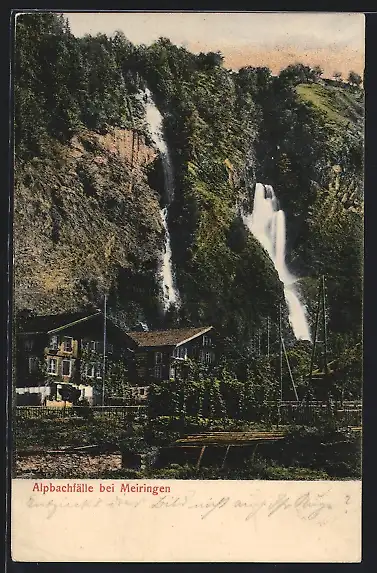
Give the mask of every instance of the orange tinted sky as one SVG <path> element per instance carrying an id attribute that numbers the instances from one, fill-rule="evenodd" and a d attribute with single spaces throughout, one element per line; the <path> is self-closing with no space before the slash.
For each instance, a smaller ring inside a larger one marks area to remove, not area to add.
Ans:
<path id="1" fill-rule="evenodd" d="M 143 43 L 148 45 L 162 36 L 170 38 L 175 44 L 183 45 L 193 52 L 206 51 L 221 51 L 225 58 L 225 66 L 234 69 L 247 65 L 268 65 L 274 74 L 290 63 L 299 61 L 312 65 L 320 64 L 324 69 L 325 75 L 330 76 L 336 69 L 345 75 L 352 69 L 362 74 L 364 66 L 364 15 L 359 13 L 315 12 L 317 13 L 267 12 L 207 13 L 203 12 L 170 13 L 130 12 L 92 12 L 65 13 L 69 20 L 72 32 L 76 35 L 103 33 L 110 35 L 121 29 L 129 40 L 136 44 Z"/>

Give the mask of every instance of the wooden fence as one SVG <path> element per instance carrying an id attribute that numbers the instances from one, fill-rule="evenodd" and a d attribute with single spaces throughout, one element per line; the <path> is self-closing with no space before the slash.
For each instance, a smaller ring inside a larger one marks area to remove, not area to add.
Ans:
<path id="1" fill-rule="evenodd" d="M 250 422 L 259 422 L 268 424 L 321 426 L 333 421 L 338 426 L 362 426 L 362 408 L 360 402 L 336 403 L 330 404 L 322 402 L 301 403 L 297 402 L 270 402 L 254 408 L 250 415 Z M 15 420 L 30 419 L 50 419 L 74 417 L 79 417 L 95 420 L 124 420 L 145 422 L 147 418 L 147 407 L 143 405 L 136 406 L 94 406 L 90 407 L 84 406 L 55 407 L 43 406 L 15 406 Z"/>
<path id="2" fill-rule="evenodd" d="M 135 420 L 143 421 L 146 417 L 146 406 L 94 406 L 90 407 L 84 406 L 55 407 L 43 406 L 16 406 L 15 411 L 15 415 L 16 419 L 45 419 L 68 418 L 77 417 L 97 420 L 106 419 L 111 420 Z"/>
<path id="3" fill-rule="evenodd" d="M 265 421 L 274 424 L 279 423 L 283 425 L 296 424 L 294 425 L 320 426 L 330 422 L 334 423 L 341 426 L 354 426 L 358 427 L 362 425 L 362 406 L 360 402 L 336 403 L 315 402 L 311 403 L 289 402 L 283 402 L 280 404 L 276 402 L 264 405 L 256 409 L 255 416 L 256 421 Z"/>

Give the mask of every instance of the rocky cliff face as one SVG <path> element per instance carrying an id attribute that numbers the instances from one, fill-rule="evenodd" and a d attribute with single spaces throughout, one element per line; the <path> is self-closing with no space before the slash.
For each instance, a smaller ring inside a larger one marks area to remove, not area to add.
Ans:
<path id="1" fill-rule="evenodd" d="M 197 239 L 192 244 L 193 251 L 185 269 L 175 259 L 175 267 L 184 303 L 179 314 L 163 317 L 161 302 L 161 286 L 158 274 L 164 245 L 164 234 L 160 214 L 163 179 L 157 152 L 141 133 L 115 128 L 102 135 L 85 129 L 64 144 L 51 140 L 47 156 L 19 162 L 16 169 L 14 212 L 14 292 L 16 309 L 38 314 L 63 312 L 101 306 L 104 293 L 110 293 L 110 309 L 132 325 L 143 319 L 153 326 L 178 322 L 209 322 L 222 325 L 230 320 L 226 315 L 231 307 L 239 314 L 237 328 L 240 335 L 258 316 L 257 304 L 266 299 L 264 313 L 268 312 L 268 293 L 275 297 L 275 284 L 279 286 L 272 264 L 258 243 L 246 233 L 241 220 L 237 220 L 237 202 L 225 206 L 224 218 L 212 218 L 210 204 L 208 211 L 200 205 L 200 217 L 194 232 Z M 234 193 L 233 169 L 228 159 L 223 168 L 224 181 Z M 185 234 L 185 228 L 173 230 L 175 251 L 179 251 L 180 233 Z M 213 275 L 208 275 L 207 262 L 215 266 Z M 247 290 L 257 293 L 250 301 Z M 201 199 L 200 188 L 196 187 L 197 196 Z"/>
<path id="2" fill-rule="evenodd" d="M 64 145 L 52 140 L 48 157 L 31 159 L 17 164 L 14 209 L 14 222 L 15 298 L 16 308 L 28 309 L 38 313 L 51 313 L 79 309 L 84 305 L 99 303 L 104 292 L 115 288 L 115 300 L 124 298 L 127 292 L 118 292 L 117 284 L 127 276 L 136 284 L 127 284 L 126 289 L 145 290 L 151 285 L 150 307 L 157 303 L 158 293 L 154 278 L 163 242 L 163 231 L 159 215 L 159 196 L 148 184 L 147 172 L 156 157 L 155 150 L 145 143 L 144 138 L 126 130 L 114 129 L 103 135 L 85 130 Z M 137 306 L 137 295 L 133 299 Z"/>

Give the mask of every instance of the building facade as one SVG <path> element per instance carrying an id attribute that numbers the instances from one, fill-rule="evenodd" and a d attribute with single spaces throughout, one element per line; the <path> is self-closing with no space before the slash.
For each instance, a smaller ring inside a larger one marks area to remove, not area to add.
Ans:
<path id="1" fill-rule="evenodd" d="M 16 334 L 17 345 L 15 365 L 16 377 L 16 400 L 18 404 L 47 404 L 64 402 L 68 393 L 70 402 L 85 398 L 92 404 L 100 402 L 104 362 L 104 335 L 105 327 L 103 314 L 98 312 L 90 315 L 79 313 L 71 314 L 33 317 L 22 321 L 18 326 Z M 106 355 L 105 367 L 118 362 L 127 364 L 127 338 L 124 332 L 107 318 L 106 323 Z"/>
<path id="2" fill-rule="evenodd" d="M 185 377 L 190 359 L 210 367 L 216 361 L 214 329 L 210 326 L 153 331 L 126 332 L 117 326 L 100 312 L 90 314 L 80 313 L 26 318 L 17 324 L 15 363 L 15 396 L 17 405 L 57 405 L 69 402 L 75 403 L 85 398 L 91 405 L 102 404 L 105 389 L 107 404 L 141 403 L 147 400 L 150 383 Z"/>
<path id="3" fill-rule="evenodd" d="M 172 380 L 185 376 L 185 371 L 190 359 L 210 367 L 216 362 L 215 341 L 215 333 L 212 326 L 201 327 L 183 328 L 160 331 L 132 332 L 127 333 L 134 351 L 133 358 L 133 371 L 136 382 L 147 386 L 160 380 Z"/>

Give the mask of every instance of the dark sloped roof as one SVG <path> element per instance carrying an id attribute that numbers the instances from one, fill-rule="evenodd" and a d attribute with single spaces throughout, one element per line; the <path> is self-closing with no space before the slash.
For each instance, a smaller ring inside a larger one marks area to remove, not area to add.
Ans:
<path id="1" fill-rule="evenodd" d="M 175 346 L 200 335 L 212 329 L 211 325 L 203 327 L 182 328 L 160 331 L 138 332 L 127 332 L 128 336 L 141 347 L 173 346 Z"/>
<path id="2" fill-rule="evenodd" d="M 66 313 L 62 314 L 30 317 L 19 321 L 18 328 L 20 332 L 39 333 L 45 333 L 50 332 L 73 323 L 84 321 L 100 314 L 99 312 L 87 312 Z"/>

